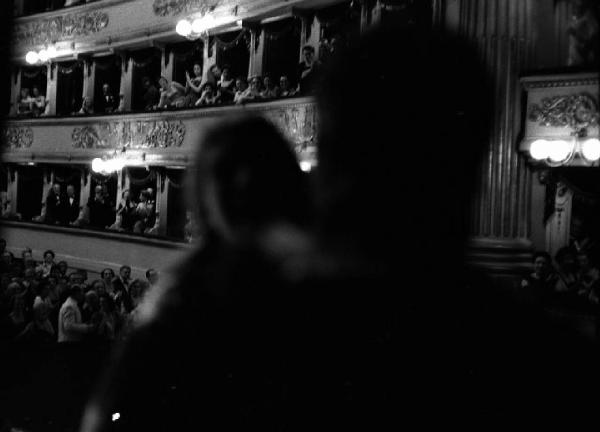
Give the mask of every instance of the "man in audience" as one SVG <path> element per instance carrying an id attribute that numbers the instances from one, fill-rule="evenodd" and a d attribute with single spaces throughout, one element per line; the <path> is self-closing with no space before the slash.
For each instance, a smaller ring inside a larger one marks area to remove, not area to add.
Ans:
<path id="1" fill-rule="evenodd" d="M 123 309 L 125 312 L 129 313 L 133 308 L 131 297 L 129 290 L 131 273 L 131 267 L 127 265 L 122 265 L 119 270 L 119 274 L 112 282 L 113 291 L 114 291 L 115 302 L 119 308 Z"/>
<path id="2" fill-rule="evenodd" d="M 91 227 L 103 229 L 111 224 L 112 214 L 112 209 L 107 201 L 101 185 L 96 185 L 94 192 L 94 197 L 90 198 L 87 205 L 89 209 L 89 224 Z"/>
<path id="3" fill-rule="evenodd" d="M 61 213 L 63 198 L 61 194 L 61 189 L 60 184 L 54 183 L 51 189 L 48 194 L 45 202 L 46 208 L 45 218 L 45 222 L 51 224 L 56 224 L 60 223 L 61 217 Z"/>
<path id="4" fill-rule="evenodd" d="M 289 79 L 286 75 L 284 75 L 280 77 L 279 85 L 280 93 L 281 98 L 282 97 L 291 97 L 295 95 L 296 94 L 296 90 L 292 88 L 290 84 Z"/>
<path id="5" fill-rule="evenodd" d="M 80 208 L 79 201 L 75 195 L 75 189 L 74 185 L 69 184 L 71 185 L 67 185 L 66 193 L 67 193 L 63 203 L 61 214 L 62 224 L 69 225 L 76 221 L 79 215 Z"/>
<path id="6" fill-rule="evenodd" d="M 78 305 L 83 299 L 83 294 L 81 286 L 74 284 L 67 289 L 67 299 L 60 308 L 58 320 L 58 343 L 73 342 L 77 342 L 82 341 L 84 337 L 94 331 L 94 325 L 90 324 L 83 324 L 81 312 Z"/>
<path id="7" fill-rule="evenodd" d="M 145 76 L 142 80 L 143 88 L 144 86 L 145 92 L 143 97 L 144 103 L 144 110 L 148 111 L 153 109 L 159 103 L 160 97 L 160 93 L 157 87 L 154 85 L 149 77 Z"/>
<path id="8" fill-rule="evenodd" d="M 304 59 L 298 66 L 297 80 L 298 84 L 298 92 L 302 95 L 312 94 L 315 90 L 318 83 L 318 79 L 320 78 L 320 72 L 321 66 L 319 61 L 315 57 L 315 48 L 310 45 L 305 45 L 302 50 L 302 52 Z"/>
<path id="9" fill-rule="evenodd" d="M 99 107 L 99 112 L 104 113 L 110 113 L 114 111 L 117 107 L 119 101 L 114 95 L 108 83 L 104 83 L 102 87 L 102 95 L 99 102 L 100 102 Z"/>

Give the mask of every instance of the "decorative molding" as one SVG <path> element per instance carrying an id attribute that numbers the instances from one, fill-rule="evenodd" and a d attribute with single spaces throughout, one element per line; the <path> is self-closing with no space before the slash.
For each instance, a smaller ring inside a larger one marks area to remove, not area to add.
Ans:
<path id="1" fill-rule="evenodd" d="M 32 146 L 33 140 L 33 129 L 30 127 L 8 127 L 4 129 L 2 135 L 2 142 L 3 146 L 11 149 L 15 149 L 28 148 Z"/>
<path id="2" fill-rule="evenodd" d="M 153 5 L 153 10 L 155 15 L 162 17 L 180 15 L 178 14 L 187 13 L 198 12 L 202 14 L 213 11 L 222 2 L 219 0 L 154 0 Z"/>
<path id="3" fill-rule="evenodd" d="M 109 21 L 109 17 L 107 13 L 99 11 L 92 11 L 92 12 L 62 15 L 48 19 L 30 22 L 16 25 L 14 29 L 13 38 L 16 43 L 24 43 L 28 45 L 37 45 L 46 44 L 88 36 L 98 32 L 107 27 Z"/>
<path id="4" fill-rule="evenodd" d="M 558 79 L 554 80 L 544 80 L 544 79 L 532 81 L 527 81 L 524 79 L 522 80 L 525 89 L 527 90 L 535 88 L 546 88 L 569 87 L 591 85 L 598 85 L 599 80 L 597 76 L 585 79 L 566 79 L 562 80 Z"/>
<path id="5" fill-rule="evenodd" d="M 317 117 L 317 112 L 315 104 L 299 104 L 294 106 L 273 110 L 265 110 L 264 115 L 267 119 L 274 123 L 293 145 L 295 150 L 299 154 L 316 147 Z"/>
<path id="6" fill-rule="evenodd" d="M 185 126 L 181 120 L 174 121 L 166 120 L 157 120 L 155 121 L 138 121 L 104 122 L 93 125 L 87 125 L 73 130 L 72 135 L 73 147 L 84 149 L 104 149 L 127 148 L 135 149 L 179 147 L 182 145 L 186 130 Z"/>
<path id="7" fill-rule="evenodd" d="M 532 104 L 529 108 L 528 120 L 538 122 L 540 126 L 565 127 L 570 127 L 577 131 L 590 126 L 597 125 L 600 117 L 598 110 L 598 104 L 596 98 L 588 92 L 583 92 L 578 94 L 564 95 L 543 98 L 540 104 Z"/>

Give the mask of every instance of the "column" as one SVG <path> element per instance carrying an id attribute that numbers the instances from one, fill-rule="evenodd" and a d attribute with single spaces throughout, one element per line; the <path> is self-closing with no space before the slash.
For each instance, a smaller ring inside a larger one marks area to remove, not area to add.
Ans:
<path id="1" fill-rule="evenodd" d="M 166 235 L 167 231 L 167 224 L 168 220 L 167 209 L 169 186 L 170 181 L 166 173 L 166 169 L 160 169 L 157 173 L 157 183 L 156 204 L 157 220 L 155 226 L 158 230 L 155 234 Z"/>
<path id="2" fill-rule="evenodd" d="M 94 97 L 96 64 L 91 58 L 84 59 L 83 75 L 84 73 L 83 82 L 82 98 L 88 98 L 93 101 Z"/>
<path id="3" fill-rule="evenodd" d="M 17 213 L 18 205 L 18 196 L 17 192 L 18 188 L 18 171 L 14 165 L 13 166 L 9 165 L 7 171 L 7 197 L 11 202 L 11 208 L 14 213 Z"/>
<path id="4" fill-rule="evenodd" d="M 210 43 L 210 37 L 207 35 L 203 37 L 203 68 L 202 75 L 203 81 L 206 81 L 208 72 L 211 66 L 216 63 L 216 46 L 211 48 Z"/>
<path id="5" fill-rule="evenodd" d="M 58 73 L 57 68 L 57 64 L 52 62 L 48 64 L 47 79 L 46 98 L 48 105 L 48 115 L 56 115 L 57 88 Z"/>
<path id="6" fill-rule="evenodd" d="M 301 38 L 299 50 L 299 60 L 301 63 L 304 59 L 302 54 L 302 50 L 305 45 L 311 45 L 315 50 L 315 58 L 318 59 L 319 57 L 321 26 L 320 21 L 313 11 L 309 13 L 304 13 L 300 15 L 301 19 Z"/>
<path id="7" fill-rule="evenodd" d="M 81 176 L 80 191 L 80 206 L 85 206 L 87 203 L 91 194 L 91 168 L 87 167 L 82 170 Z"/>
<path id="8" fill-rule="evenodd" d="M 15 116 L 17 113 L 17 108 L 18 100 L 20 95 L 21 81 L 21 68 L 16 67 L 12 69 L 11 78 L 10 108 L 9 116 Z"/>
<path id="9" fill-rule="evenodd" d="M 483 159 L 478 170 L 477 189 L 472 201 L 470 227 L 471 240 L 469 246 L 468 261 L 472 266 L 482 269 L 493 275 L 496 281 L 506 287 L 513 286 L 518 275 L 529 268 L 532 250 L 530 213 L 531 207 L 532 173 L 524 157 L 517 153 L 517 144 L 521 127 L 521 90 L 519 80 L 520 74 L 533 66 L 534 37 L 533 0 L 462 0 L 454 10 L 459 16 L 449 18 L 448 23 L 457 26 L 458 32 L 473 42 L 485 63 L 493 85 L 494 107 L 490 137 L 484 146 Z"/>
<path id="10" fill-rule="evenodd" d="M 119 54 L 121 58 L 121 74 L 120 89 L 119 94 L 123 95 L 124 101 L 124 110 L 127 111 L 131 110 L 132 103 L 133 71 L 133 59 L 125 52 L 120 52 Z"/>
<path id="11" fill-rule="evenodd" d="M 262 77 L 264 66 L 265 33 L 259 24 L 254 24 L 249 25 L 251 37 L 250 50 L 249 67 L 248 76 L 250 77 L 258 75 Z"/>
<path id="12" fill-rule="evenodd" d="M 167 50 L 165 45 L 158 46 L 161 50 L 161 75 L 165 77 L 170 81 L 173 81 L 174 77 L 174 54 L 172 50 Z M 179 83 L 184 85 L 186 83 Z"/>

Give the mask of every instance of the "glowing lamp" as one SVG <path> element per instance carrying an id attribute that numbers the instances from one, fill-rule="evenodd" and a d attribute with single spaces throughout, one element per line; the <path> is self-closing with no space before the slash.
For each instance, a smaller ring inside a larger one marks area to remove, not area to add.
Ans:
<path id="1" fill-rule="evenodd" d="M 177 23 L 176 28 L 176 32 L 180 35 L 185 37 L 190 35 L 192 31 L 192 25 L 189 21 L 185 20 L 181 20 Z"/>
<path id="2" fill-rule="evenodd" d="M 46 51 L 48 58 L 52 59 L 58 56 L 58 52 L 56 48 L 53 46 L 49 46 Z"/>
<path id="3" fill-rule="evenodd" d="M 591 162 L 596 161 L 600 159 L 600 140 L 596 138 L 592 138 L 586 140 L 581 143 L 581 153 L 583 157 L 587 160 Z"/>
<path id="4" fill-rule="evenodd" d="M 548 142 L 548 156 L 551 161 L 556 162 L 562 162 L 568 158 L 573 149 L 573 143 L 568 141 L 560 140 L 554 140 Z"/>
<path id="5" fill-rule="evenodd" d="M 531 157 L 536 160 L 542 160 L 548 158 L 548 151 L 549 143 L 545 140 L 540 139 L 532 142 L 529 150 Z"/>
<path id="6" fill-rule="evenodd" d="M 25 58 L 26 62 L 30 64 L 35 64 L 38 60 L 39 58 L 37 53 L 33 51 L 29 51 L 26 55 Z"/>
<path id="7" fill-rule="evenodd" d="M 104 161 L 100 158 L 94 158 L 92 161 L 92 170 L 95 172 L 102 172 L 104 169 L 104 165 L 105 165 Z"/>
<path id="8" fill-rule="evenodd" d="M 48 50 L 43 49 L 38 52 L 38 57 L 41 62 L 46 62 L 49 58 L 47 51 Z"/>

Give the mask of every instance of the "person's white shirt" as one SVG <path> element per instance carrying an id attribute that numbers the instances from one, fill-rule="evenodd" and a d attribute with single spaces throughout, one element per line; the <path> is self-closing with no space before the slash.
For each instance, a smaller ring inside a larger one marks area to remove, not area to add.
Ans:
<path id="1" fill-rule="evenodd" d="M 82 318 L 80 310 L 75 299 L 68 297 L 61 307 L 59 312 L 58 329 L 58 342 L 74 342 L 81 341 L 84 335 L 90 331 L 91 326 L 82 323 Z"/>

